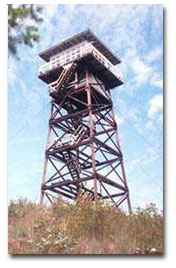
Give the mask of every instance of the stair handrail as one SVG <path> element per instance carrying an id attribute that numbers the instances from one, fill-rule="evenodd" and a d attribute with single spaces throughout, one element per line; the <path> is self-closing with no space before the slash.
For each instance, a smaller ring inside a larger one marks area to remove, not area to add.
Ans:
<path id="1" fill-rule="evenodd" d="M 70 72 L 73 66 L 74 68 L 76 65 L 76 63 L 74 62 L 72 62 L 64 66 L 64 68 L 62 72 L 56 81 L 53 82 L 49 84 L 49 86 L 50 90 L 55 91 L 57 91 L 57 89 L 61 84 L 66 76 L 66 74 Z"/>

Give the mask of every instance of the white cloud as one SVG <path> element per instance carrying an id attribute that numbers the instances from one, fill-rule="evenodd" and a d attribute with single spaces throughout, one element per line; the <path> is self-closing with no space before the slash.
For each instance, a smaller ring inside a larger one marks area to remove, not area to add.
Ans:
<path id="1" fill-rule="evenodd" d="M 130 80 L 125 82 L 128 83 L 130 87 L 130 92 L 134 91 L 131 89 L 138 89 L 142 85 L 145 83 L 149 83 L 153 86 L 158 87 L 156 88 L 161 88 L 163 87 L 163 83 L 162 74 L 156 70 L 156 66 L 151 63 L 149 59 L 149 57 L 155 58 L 155 60 L 157 60 L 161 52 L 159 48 L 154 52 L 154 51 L 146 58 L 142 59 L 139 55 L 136 49 L 132 48 L 126 50 L 125 54 L 124 59 L 123 57 L 124 62 L 122 62 L 122 68 L 123 72 L 128 74 L 129 69 L 131 68 L 134 74 L 133 79 Z"/>
<path id="2" fill-rule="evenodd" d="M 128 109 L 128 119 L 134 123 L 135 121 L 135 123 L 139 121 L 140 117 L 140 113 L 138 108 L 137 107 L 133 107 L 133 108 Z"/>
<path id="3" fill-rule="evenodd" d="M 148 112 L 148 116 L 149 118 L 153 118 L 153 117 L 158 111 L 162 110 L 163 106 L 163 97 L 160 93 L 160 95 L 156 95 L 150 100 L 149 104 L 150 106 Z"/>
<path id="4" fill-rule="evenodd" d="M 159 126 L 162 126 L 163 124 L 163 114 L 162 114 L 158 117 L 157 121 L 156 121 Z"/>
<path id="5" fill-rule="evenodd" d="M 54 25 L 53 20 L 54 19 L 58 19 L 58 15 L 57 17 L 58 11 L 58 5 L 50 5 L 46 4 L 48 5 L 42 5 L 43 9 L 42 15 L 43 19 L 43 21 L 39 28 L 40 32 L 40 36 L 42 36 L 41 40 L 40 41 L 40 47 L 43 49 L 45 49 L 52 45 L 54 45 L 56 42 L 58 34 L 58 30 L 56 26 Z M 57 30 L 57 35 L 56 33 Z"/>
<path id="6" fill-rule="evenodd" d="M 115 118 L 118 126 L 122 125 L 124 122 L 124 118 L 116 115 Z"/>
<path id="7" fill-rule="evenodd" d="M 9 57 L 8 64 L 8 81 L 9 85 L 13 86 L 17 79 L 18 68 L 17 67 L 16 60 L 13 58 Z"/>
<path id="8" fill-rule="evenodd" d="M 49 21 L 57 14 L 58 10 L 58 5 L 45 5 L 41 6 L 43 7 L 43 17 L 46 21 L 46 18 L 48 22 Z"/>
<path id="9" fill-rule="evenodd" d="M 155 146 L 151 147 L 148 147 L 146 151 L 146 158 L 143 163 L 145 165 L 146 165 L 155 161 L 160 157 L 161 157 L 161 154 L 157 147 L 156 143 Z"/>
<path id="10" fill-rule="evenodd" d="M 161 32 L 162 30 L 161 26 L 163 22 L 163 5 L 156 4 L 158 5 L 152 5 L 151 13 L 152 23 L 152 29 L 151 33 L 152 35 L 156 34 L 158 35 L 160 30 Z"/>
<path id="11" fill-rule="evenodd" d="M 163 86 L 163 80 L 159 74 L 158 73 L 154 73 L 152 76 L 151 81 L 151 85 L 154 85 L 155 87 L 162 88 Z"/>
<path id="12" fill-rule="evenodd" d="M 154 129 L 154 127 L 153 120 L 152 122 L 151 120 L 147 122 L 145 126 L 146 128 L 146 129 L 150 130 L 150 131 Z"/>
<path id="13" fill-rule="evenodd" d="M 163 114 L 159 114 L 159 116 L 153 120 L 152 116 L 149 121 L 145 124 L 145 128 L 149 131 L 151 132 L 149 133 L 153 132 L 153 133 L 159 130 L 159 132 L 162 126 L 163 128 Z"/>
<path id="14" fill-rule="evenodd" d="M 150 63 L 155 61 L 160 57 L 162 56 L 163 51 L 161 46 L 157 47 L 153 50 L 151 51 L 150 51 L 146 59 L 148 63 L 149 62 Z"/>
<path id="15" fill-rule="evenodd" d="M 152 68 L 146 64 L 138 57 L 137 57 L 132 64 L 132 68 L 135 75 L 135 79 L 137 83 L 142 84 L 146 82 L 150 76 L 152 71 Z"/>
<path id="16" fill-rule="evenodd" d="M 131 173 L 136 172 L 134 171 L 138 170 L 139 166 L 139 162 L 141 162 L 141 159 L 139 158 L 133 158 L 135 159 L 131 159 L 128 163 L 127 161 L 128 172 Z"/>

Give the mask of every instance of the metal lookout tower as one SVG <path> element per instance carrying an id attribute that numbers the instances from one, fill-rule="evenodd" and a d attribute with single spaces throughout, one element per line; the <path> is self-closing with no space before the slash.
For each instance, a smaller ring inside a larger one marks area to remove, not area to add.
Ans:
<path id="1" fill-rule="evenodd" d="M 111 96 L 111 90 L 123 84 L 123 79 L 121 74 L 115 65 L 121 62 L 119 58 L 97 38 L 93 32 L 89 29 L 40 53 L 39 56 L 47 62 L 39 68 L 39 78 L 49 85 L 49 94 L 51 98 L 51 111 L 50 116 L 43 174 L 41 189 L 41 204 L 46 197 L 51 203 L 60 196 L 75 200 L 80 193 L 86 193 L 92 200 L 101 199 L 105 200 L 110 199 L 117 208 L 126 200 L 129 212 L 131 212 L 131 208 L 128 188 L 122 154 L 118 138 L 117 123 L 115 118 Z"/>

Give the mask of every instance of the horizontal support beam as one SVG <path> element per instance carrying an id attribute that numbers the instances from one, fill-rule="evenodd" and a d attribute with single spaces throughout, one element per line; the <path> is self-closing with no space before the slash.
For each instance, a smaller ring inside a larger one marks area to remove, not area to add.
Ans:
<path id="1" fill-rule="evenodd" d="M 64 186 L 60 187 L 60 189 L 64 191 L 74 195 L 77 196 L 77 192 L 78 193 L 77 189 L 74 189 L 73 191 L 73 187 L 68 189 L 69 188 L 64 188 Z M 67 187 L 69 187 L 68 185 Z"/>
<path id="2" fill-rule="evenodd" d="M 97 167 L 108 164 L 108 163 L 112 163 L 111 164 L 117 161 L 121 161 L 121 157 L 119 160 L 119 158 L 115 158 L 115 159 L 108 160 L 101 162 L 96 162 L 96 167 Z M 82 166 L 84 169 L 88 169 L 92 167 L 92 164 L 88 165 L 85 166 L 85 168 L 83 163 Z"/>
<path id="3" fill-rule="evenodd" d="M 105 183 L 115 187 L 123 191 L 128 192 L 128 188 L 125 187 L 116 182 L 113 181 L 105 177 L 98 173 L 96 173 L 97 176 L 99 180 Z"/>
<path id="4" fill-rule="evenodd" d="M 72 117 L 76 117 L 85 113 L 87 114 L 89 110 L 88 108 L 87 108 L 83 110 L 75 113 L 66 115 L 56 119 L 52 119 L 52 117 L 49 121 L 49 122 L 51 125 L 58 122 L 66 121 L 67 119 L 71 119 Z"/>
<path id="5" fill-rule="evenodd" d="M 76 179 L 77 180 L 69 180 L 56 183 L 54 183 L 50 185 L 44 185 L 42 189 L 45 190 L 54 189 L 56 186 L 57 188 L 60 187 L 72 184 L 75 185 L 80 183 L 86 181 L 90 180 L 94 178 L 94 176 L 88 176 L 88 177 Z"/>
<path id="6" fill-rule="evenodd" d="M 117 128 L 114 126 L 113 128 L 107 129 L 106 131 L 102 130 L 104 131 L 95 132 L 95 135 L 93 136 L 98 136 L 104 134 L 114 131 L 116 131 Z"/>
<path id="7" fill-rule="evenodd" d="M 77 148 L 78 146 L 82 146 L 87 144 L 91 142 L 90 141 L 89 139 L 87 140 L 86 140 L 80 143 L 72 145 L 65 146 L 51 151 L 46 151 L 46 155 L 51 155 L 55 156 L 55 154 L 63 151 Z"/>
<path id="8" fill-rule="evenodd" d="M 55 119 L 52 119 L 52 117 L 50 118 L 49 123 L 51 125 L 55 123 L 65 121 L 74 117 L 76 117 L 80 115 L 85 115 L 83 114 L 87 115 L 87 112 L 88 114 L 90 108 L 86 108 L 86 109 L 80 111 L 72 114 L 68 114 Z M 93 106 L 94 108 L 94 105 L 92 105 L 92 110 L 93 114 L 97 112 L 99 113 L 100 111 L 104 111 L 104 110 L 112 108 L 112 104 L 107 104 L 109 105 L 103 105 L 103 107 L 99 108 L 101 107 L 97 108 L 96 106 L 94 110 Z"/>
<path id="9" fill-rule="evenodd" d="M 50 191 L 60 194 L 64 196 L 73 200 L 75 200 L 75 197 L 65 193 L 61 191 L 54 188 L 55 189 L 49 189 Z M 48 190 L 48 189 L 47 189 L 47 190 Z"/>
<path id="10" fill-rule="evenodd" d="M 82 186 L 79 188 L 85 190 L 85 192 L 88 192 L 92 194 L 93 195 L 94 195 L 94 191 L 91 190 L 83 186 Z M 101 198 L 102 198 L 102 195 L 99 193 L 96 194 Z"/>

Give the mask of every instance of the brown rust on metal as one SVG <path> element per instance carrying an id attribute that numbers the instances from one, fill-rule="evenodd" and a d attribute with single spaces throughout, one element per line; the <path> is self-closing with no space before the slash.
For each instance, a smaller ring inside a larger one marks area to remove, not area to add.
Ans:
<path id="1" fill-rule="evenodd" d="M 41 188 L 41 203 L 43 203 L 45 194 L 47 199 L 52 202 L 60 196 L 75 200 L 81 191 L 88 193 L 92 200 L 101 199 L 110 199 L 117 208 L 126 200 L 128 205 L 129 212 L 131 212 L 131 207 L 123 158 L 119 142 L 117 125 L 114 114 L 110 90 L 113 84 L 107 79 L 107 75 L 101 75 L 100 71 L 106 67 L 100 68 L 103 63 L 99 62 L 93 65 L 89 64 L 90 57 L 85 60 L 74 61 L 70 65 L 62 66 L 61 70 L 58 69 L 58 76 L 53 69 L 53 77 L 49 78 L 52 74 L 52 70 L 46 75 L 47 83 L 55 77 L 55 81 L 49 87 L 52 100 L 47 142 L 45 153 L 45 159 L 42 183 Z M 114 84 L 119 85 L 121 84 L 113 73 Z"/>

